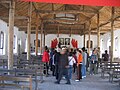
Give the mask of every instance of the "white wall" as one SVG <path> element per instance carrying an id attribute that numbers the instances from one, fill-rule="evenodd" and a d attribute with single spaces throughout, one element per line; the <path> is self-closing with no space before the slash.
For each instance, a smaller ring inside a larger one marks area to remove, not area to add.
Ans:
<path id="1" fill-rule="evenodd" d="M 69 37 L 69 35 L 64 34 L 60 34 L 58 39 L 57 34 L 47 34 L 45 37 L 46 41 L 45 39 L 45 45 L 49 47 L 51 47 L 51 40 L 55 39 L 56 37 L 59 41 L 59 38 L 70 38 L 72 41 L 72 38 L 76 40 L 78 40 L 78 47 L 81 48 L 83 47 L 83 40 L 82 36 L 78 35 L 71 35 L 71 37 Z M 32 34 L 31 37 L 31 44 L 33 48 L 34 46 L 34 40 L 36 39 L 36 35 L 34 34 Z M 39 33 L 38 37 L 40 41 L 41 39 L 41 35 Z M 70 46 L 72 46 L 71 44 Z M 44 39 L 44 36 L 43 37 Z"/>
<path id="2" fill-rule="evenodd" d="M 69 35 L 64 34 L 60 34 L 58 38 L 56 34 L 48 34 L 47 36 L 46 34 L 46 38 L 45 45 L 47 45 L 49 48 L 51 45 L 51 40 L 55 39 L 56 38 L 57 38 L 59 42 L 59 38 L 70 38 L 70 47 L 72 47 L 71 42 L 72 39 L 74 39 L 78 41 L 78 47 L 81 48 L 83 47 L 83 40 L 82 36 L 78 35 L 71 35 L 71 37 L 69 37 Z"/>
<path id="3" fill-rule="evenodd" d="M 120 53 L 119 55 L 120 51 L 120 30 L 118 29 L 119 30 L 114 30 L 114 56 L 115 58 L 118 57 L 120 58 Z M 109 52 L 108 41 L 111 40 L 111 33 L 109 32 L 101 36 L 101 39 L 103 39 L 103 52 L 106 50 L 108 50 Z M 115 44 L 115 38 L 118 37 L 118 45 Z M 117 51 L 115 51 L 115 46 L 119 46 L 117 48 Z"/>
<path id="4" fill-rule="evenodd" d="M 4 40 L 5 38 L 4 43 L 4 49 L 5 55 L 1 55 L 7 57 L 8 53 L 7 55 L 8 48 L 7 44 L 8 46 L 8 28 L 7 23 L 2 20 L 0 20 L 0 31 L 3 31 L 4 33 Z M 25 44 L 26 34 L 22 31 L 17 31 L 20 30 L 16 27 L 14 27 L 14 35 L 17 36 L 17 42 L 20 38 L 21 42 L 21 52 L 24 52 L 25 48 Z M 17 54 L 17 53 L 16 52 L 16 54 Z"/>
<path id="5" fill-rule="evenodd" d="M 58 34 L 48 34 L 44 37 L 46 38 L 45 43 L 46 46 L 51 47 L 51 40 L 55 39 L 56 37 L 59 41 L 59 38 L 71 38 L 69 39 L 72 40 L 72 38 L 78 41 L 78 48 L 82 48 L 84 44 L 82 43 L 84 43 L 83 36 L 77 35 L 71 35 L 71 37 L 68 36 L 70 35 L 64 34 L 60 34 L 58 38 L 57 35 Z M 96 35 L 92 35 L 90 36 L 92 41 L 93 41 L 93 48 L 97 47 L 97 36 Z M 36 39 L 36 35 L 34 34 L 32 34 L 31 37 L 31 44 L 33 48 L 34 46 L 34 40 Z M 88 36 L 87 34 L 85 40 L 86 38 L 86 43 L 87 45 Z M 38 38 L 41 40 L 41 35 L 39 34 Z M 39 51 L 37 52 L 40 52 L 40 48 Z M 71 44 L 71 42 L 70 40 L 70 44 Z M 69 46 L 72 47 L 72 45 Z"/>

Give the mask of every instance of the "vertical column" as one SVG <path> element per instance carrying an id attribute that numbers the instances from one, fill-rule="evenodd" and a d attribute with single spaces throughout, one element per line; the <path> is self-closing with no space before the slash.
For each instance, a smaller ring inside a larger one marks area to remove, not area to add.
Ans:
<path id="1" fill-rule="evenodd" d="M 99 12 L 97 15 L 97 47 L 100 48 L 100 35 L 99 22 Z"/>
<path id="2" fill-rule="evenodd" d="M 28 20 L 27 33 L 27 60 L 30 60 L 30 56 L 31 46 L 30 42 L 31 40 L 31 21 L 32 9 L 32 2 L 29 2 L 28 12 L 28 16 L 29 16 Z"/>
<path id="3" fill-rule="evenodd" d="M 57 37 L 59 37 L 59 27 L 58 25 L 58 30 Z"/>
<path id="4" fill-rule="evenodd" d="M 43 22 L 41 22 L 41 40 L 40 49 L 41 55 L 42 53 L 42 49 L 43 37 L 42 38 L 43 34 Z"/>
<path id="5" fill-rule="evenodd" d="M 90 56 L 90 46 L 91 42 L 90 41 L 91 29 L 91 23 L 90 21 L 89 29 L 88 42 L 88 52 Z"/>
<path id="6" fill-rule="evenodd" d="M 114 26 L 113 28 L 114 22 L 114 15 L 115 9 L 116 8 L 112 7 L 111 14 L 111 20 L 112 18 L 111 25 L 111 60 L 110 58 L 111 62 L 114 60 Z"/>
<path id="7" fill-rule="evenodd" d="M 86 46 L 85 45 L 86 39 L 85 32 L 84 34 L 84 39 L 83 42 L 85 48 Z M 84 24 L 84 30 L 86 30 L 86 24 Z"/>
<path id="8" fill-rule="evenodd" d="M 14 18 L 15 8 L 15 4 L 14 0 L 11 0 L 9 12 L 9 24 L 8 37 L 8 69 L 12 69 L 13 67 L 13 60 L 14 62 L 13 57 L 13 43 L 14 29 Z"/>
<path id="9" fill-rule="evenodd" d="M 44 29 L 44 40 L 43 45 L 45 48 L 45 36 L 46 34 Z"/>
<path id="10" fill-rule="evenodd" d="M 39 24 L 38 19 L 39 21 L 38 13 L 36 13 L 36 36 L 35 49 L 35 54 L 37 57 L 38 53 L 38 34 Z"/>
<path id="11" fill-rule="evenodd" d="M 86 47 L 85 44 L 86 39 L 86 35 L 84 33 L 84 47 Z"/>

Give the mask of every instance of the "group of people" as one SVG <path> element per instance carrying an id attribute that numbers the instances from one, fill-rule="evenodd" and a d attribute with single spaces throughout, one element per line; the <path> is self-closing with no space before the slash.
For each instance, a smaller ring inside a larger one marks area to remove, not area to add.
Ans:
<path id="1" fill-rule="evenodd" d="M 89 73 L 90 75 L 97 74 L 98 70 L 98 62 L 100 58 L 99 55 L 100 57 L 99 52 L 100 51 L 96 48 L 93 50 L 92 55 L 88 56 L 90 55 L 88 54 L 86 49 L 84 46 L 82 49 L 78 49 L 72 50 L 74 49 L 69 49 L 66 47 L 58 48 L 58 50 L 56 50 L 52 48 L 50 52 L 47 46 L 45 46 L 43 54 L 42 60 L 44 63 L 46 70 L 44 70 L 44 74 L 45 74 L 49 75 L 48 70 L 49 72 L 49 68 L 52 72 L 52 75 L 55 76 L 57 81 L 54 83 L 59 84 L 60 84 L 60 82 L 63 76 L 67 81 L 66 85 L 67 84 L 71 84 L 70 80 L 72 79 L 72 75 L 73 73 L 77 74 L 77 77 L 75 81 L 77 81 L 77 82 L 86 77 L 86 70 L 87 72 L 90 65 Z M 104 54 L 103 56 L 109 56 L 104 58 L 107 58 L 110 56 Z"/>

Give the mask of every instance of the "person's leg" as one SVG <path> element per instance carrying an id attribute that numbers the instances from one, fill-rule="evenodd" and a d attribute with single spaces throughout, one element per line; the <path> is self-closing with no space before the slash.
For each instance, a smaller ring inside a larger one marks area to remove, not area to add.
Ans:
<path id="1" fill-rule="evenodd" d="M 59 73 L 58 72 L 58 65 L 56 65 L 55 70 L 56 79 L 58 80 Z"/>
<path id="2" fill-rule="evenodd" d="M 83 64 L 81 69 L 82 73 L 82 78 L 84 75 L 84 66 Z"/>
<path id="3" fill-rule="evenodd" d="M 88 61 L 87 59 L 86 67 L 86 71 L 88 71 Z"/>
<path id="4" fill-rule="evenodd" d="M 80 70 L 80 66 L 78 64 L 77 71 L 77 75 L 78 81 L 80 79 L 80 75 L 79 70 L 80 72 L 79 68 Z"/>
<path id="5" fill-rule="evenodd" d="M 55 76 L 55 67 L 56 66 L 52 65 L 52 75 Z"/>
<path id="6" fill-rule="evenodd" d="M 52 70 L 52 58 L 51 57 L 49 64 L 51 72 Z"/>
<path id="7" fill-rule="evenodd" d="M 79 80 L 82 79 L 82 70 L 81 72 L 82 68 L 82 64 L 79 64 Z"/>
<path id="8" fill-rule="evenodd" d="M 98 73 L 97 72 L 97 64 L 94 64 L 93 69 L 94 67 L 94 74 Z"/>
<path id="9" fill-rule="evenodd" d="M 84 66 L 84 74 L 86 78 L 86 66 Z"/>
<path id="10" fill-rule="evenodd" d="M 61 69 L 58 77 L 57 83 L 61 83 L 60 82 L 62 78 L 63 74 L 63 71 L 65 70 Z"/>
<path id="11" fill-rule="evenodd" d="M 68 69 L 64 69 L 64 72 L 67 82 L 66 84 L 70 84 L 70 80 L 68 74 Z"/>
<path id="12" fill-rule="evenodd" d="M 44 68 L 43 72 L 46 76 L 46 70 L 47 72 L 46 67 L 46 63 L 44 63 Z"/>
<path id="13" fill-rule="evenodd" d="M 91 62 L 90 67 L 90 73 L 92 76 L 93 72 L 93 64 Z"/>
<path id="14" fill-rule="evenodd" d="M 76 68 L 76 64 L 74 64 L 73 67 L 73 73 L 75 73 Z"/>
<path id="15" fill-rule="evenodd" d="M 99 64 L 99 60 L 98 58 L 96 69 L 96 75 L 98 72 Z"/>
<path id="16" fill-rule="evenodd" d="M 46 63 L 46 74 L 50 74 L 48 73 L 49 67 L 47 61 Z"/>
<path id="17" fill-rule="evenodd" d="M 69 71 L 69 79 L 72 79 L 72 72 L 73 68 L 74 67 L 70 66 Z"/>
<path id="18" fill-rule="evenodd" d="M 82 75 L 83 77 L 86 76 L 85 73 L 85 65 L 82 65 Z"/>

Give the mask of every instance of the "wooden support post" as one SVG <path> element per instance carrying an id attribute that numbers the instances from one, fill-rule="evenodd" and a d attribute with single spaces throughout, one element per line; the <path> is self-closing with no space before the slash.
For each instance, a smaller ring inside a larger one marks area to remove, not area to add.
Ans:
<path id="1" fill-rule="evenodd" d="M 86 36 L 85 38 L 86 35 L 84 33 L 84 47 L 87 47 L 85 46 Z"/>
<path id="2" fill-rule="evenodd" d="M 88 52 L 90 56 L 90 46 L 91 42 L 90 41 L 91 29 L 91 21 L 90 24 L 89 29 L 88 42 Z"/>
<path id="3" fill-rule="evenodd" d="M 8 37 L 8 69 L 13 69 L 13 61 L 14 63 L 13 56 L 13 43 L 14 29 L 14 21 L 15 7 L 15 1 L 13 0 L 11 0 L 9 12 L 9 24 Z"/>
<path id="4" fill-rule="evenodd" d="M 111 25 L 111 51 L 110 54 L 111 52 L 111 57 L 110 61 L 112 62 L 114 59 L 114 19 L 115 9 L 116 8 L 112 7 L 111 12 L 111 20 L 112 18 Z"/>
<path id="5" fill-rule="evenodd" d="M 28 13 L 28 17 L 29 15 L 28 21 L 27 34 L 27 60 L 30 60 L 30 56 L 31 46 L 30 42 L 31 40 L 31 21 L 32 9 L 32 2 L 29 2 Z"/>
<path id="6" fill-rule="evenodd" d="M 59 27 L 58 25 L 58 30 L 57 37 L 59 37 Z"/>
<path id="7" fill-rule="evenodd" d="M 43 45 L 45 48 L 45 38 L 46 34 L 44 29 L 44 40 Z"/>
<path id="8" fill-rule="evenodd" d="M 39 21 L 38 23 L 39 17 L 37 13 L 36 14 L 36 40 L 35 44 L 36 42 L 35 47 L 35 54 L 37 57 L 38 53 L 38 33 L 39 25 Z"/>
<path id="9" fill-rule="evenodd" d="M 99 22 L 99 12 L 97 15 L 97 47 L 100 48 L 100 35 Z"/>
<path id="10" fill-rule="evenodd" d="M 43 41 L 43 22 L 41 22 L 41 38 L 40 51 L 42 55 L 42 53 Z"/>
<path id="11" fill-rule="evenodd" d="M 72 35 L 72 28 L 71 26 L 70 31 L 69 37 L 73 36 Z"/>
<path id="12" fill-rule="evenodd" d="M 84 38 L 83 43 L 84 45 L 82 46 L 86 47 L 86 43 L 85 45 L 86 41 L 86 36 L 84 32 L 84 35 L 83 40 Z M 84 24 L 84 30 L 86 30 L 86 24 Z M 82 31 L 83 31 L 83 30 L 82 29 Z"/>

